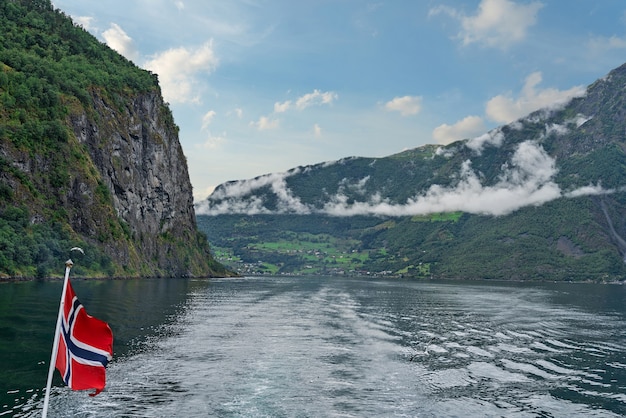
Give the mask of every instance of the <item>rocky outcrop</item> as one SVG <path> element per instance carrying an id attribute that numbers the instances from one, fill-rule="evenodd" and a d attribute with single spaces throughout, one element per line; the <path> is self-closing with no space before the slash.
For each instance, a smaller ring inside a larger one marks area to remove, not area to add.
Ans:
<path id="1" fill-rule="evenodd" d="M 192 190 L 185 157 L 178 138 L 178 131 L 171 114 L 158 91 L 138 94 L 115 103 L 95 89 L 92 93 L 93 108 L 73 112 L 69 117 L 69 123 L 79 143 L 86 148 L 100 177 L 110 194 L 115 214 L 125 227 L 130 245 L 122 245 L 114 240 L 105 246 L 109 255 L 122 262 L 132 265 L 144 275 L 158 276 L 163 275 L 197 275 L 209 270 L 205 258 L 210 259 L 208 252 L 192 255 L 185 246 L 196 247 L 196 226 Z M 71 223 L 75 230 L 92 235 L 97 233 L 97 227 L 85 229 L 85 219 L 103 219 L 97 214 L 83 214 Z M 91 189 L 85 183 L 72 187 L 74 196 L 83 195 Z M 88 211 L 89 205 L 78 205 Z"/>
<path id="2" fill-rule="evenodd" d="M 229 274 L 211 256 L 206 238 L 197 230 L 187 166 L 170 109 L 163 101 L 157 76 L 138 67 L 99 41 L 46 0 L 0 1 L 0 24 L 3 40 L 0 44 L 0 278 L 52 278 L 67 258 L 67 250 L 77 245 L 86 250 L 83 260 L 76 259 L 74 274 L 86 277 L 209 276 Z"/>

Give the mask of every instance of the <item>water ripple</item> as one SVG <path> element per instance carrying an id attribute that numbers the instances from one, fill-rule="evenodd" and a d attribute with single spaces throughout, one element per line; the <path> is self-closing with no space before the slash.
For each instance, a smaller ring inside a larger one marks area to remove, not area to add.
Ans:
<path id="1" fill-rule="evenodd" d="M 340 416 L 499 417 L 616 417 L 626 414 L 626 348 L 624 316 L 590 310 L 577 305 L 565 306 L 552 300 L 557 293 L 548 286 L 502 285 L 484 286 L 464 283 L 378 282 L 334 278 L 314 279 L 281 277 L 213 280 L 208 285 L 190 288 L 184 304 L 177 303 L 170 317 L 143 339 L 142 350 L 130 351 L 110 363 L 107 390 L 94 399 L 62 387 L 55 388 L 50 412 L 81 417 L 245 416 L 250 417 Z M 28 394 L 15 393 L 17 416 L 36 416 L 41 400 L 39 391 Z"/>

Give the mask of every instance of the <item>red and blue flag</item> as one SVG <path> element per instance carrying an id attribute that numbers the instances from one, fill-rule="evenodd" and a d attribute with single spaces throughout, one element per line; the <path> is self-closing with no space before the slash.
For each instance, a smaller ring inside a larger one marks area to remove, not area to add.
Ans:
<path id="1" fill-rule="evenodd" d="M 107 323 L 89 315 L 77 298 L 71 284 L 68 279 L 63 309 L 56 362 L 56 367 L 59 371 L 66 385 L 75 390 L 95 389 L 94 393 L 89 396 L 95 396 L 104 389 L 106 378 L 106 366 L 112 358 L 113 338 L 112 331 Z"/>

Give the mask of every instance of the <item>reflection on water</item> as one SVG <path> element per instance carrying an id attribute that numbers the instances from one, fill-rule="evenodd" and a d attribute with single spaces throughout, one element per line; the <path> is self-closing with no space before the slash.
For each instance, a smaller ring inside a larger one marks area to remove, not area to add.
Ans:
<path id="1" fill-rule="evenodd" d="M 560 417 L 619 416 L 626 414 L 626 295 L 624 286 L 589 285 L 381 281 L 350 280 L 339 278 L 273 278 L 189 281 L 78 282 L 74 287 L 90 313 L 110 322 L 116 336 L 116 357 L 109 367 L 107 390 L 95 398 L 57 386 L 51 401 L 51 415 L 156 417 L 177 416 L 478 416 Z M 19 390 L 18 408 L 11 404 L 1 410 L 16 416 L 38 416 L 41 400 L 36 390 L 45 384 L 46 365 L 35 365 L 39 357 L 29 354 L 31 370 Z M 11 290 L 15 296 L 2 301 L 55 299 L 54 283 L 31 283 L 30 287 Z M 17 341 L 19 325 L 35 323 L 39 328 L 55 321 L 18 316 L 7 312 L 1 311 L 2 333 Z M 14 402 L 18 395 L 2 393 L 9 402 Z M 13 370 L 13 376 L 21 376 L 24 370 Z M 49 356 L 49 341 L 43 354 Z"/>
<path id="2" fill-rule="evenodd" d="M 62 285 L 61 281 L 35 281 L 0 284 L 0 356 L 2 364 L 0 368 L 0 416 L 7 415 L 42 397 L 46 382 Z M 191 291 L 208 283 L 199 281 L 157 279 L 159 280 L 128 280 L 94 281 L 72 280 L 74 289 L 90 314 L 108 322 L 114 331 L 114 361 L 141 351 L 150 341 L 172 332 L 166 325 L 185 309 L 186 301 Z M 60 376 L 55 372 L 54 386 L 63 386 Z"/>

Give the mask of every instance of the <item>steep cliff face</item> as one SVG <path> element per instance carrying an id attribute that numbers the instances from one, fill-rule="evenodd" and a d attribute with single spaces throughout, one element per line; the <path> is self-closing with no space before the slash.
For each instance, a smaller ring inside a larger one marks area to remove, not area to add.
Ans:
<path id="1" fill-rule="evenodd" d="M 82 108 L 69 116 L 69 123 L 79 143 L 85 146 L 111 196 L 115 213 L 127 227 L 132 245 L 120 246 L 114 241 L 105 246 L 110 254 L 150 275 L 172 274 L 177 275 L 197 275 L 185 259 L 185 243 L 195 243 L 196 225 L 191 184 L 189 178 L 186 160 L 178 138 L 178 130 L 167 107 L 158 91 L 137 94 L 118 104 L 111 103 L 99 90 L 92 90 L 94 108 L 86 110 Z M 71 224 L 78 231 L 84 221 L 82 217 Z M 199 267 L 206 263 L 199 260 L 195 264 Z M 88 230 L 81 232 L 94 233 Z"/>
<path id="2" fill-rule="evenodd" d="M 168 234 L 174 239 L 193 240 L 189 233 L 196 229 L 191 185 L 186 162 L 171 115 L 157 92 L 143 93 L 131 98 L 120 107 L 113 105 L 97 91 L 93 91 L 93 109 L 79 111 L 69 116 L 71 127 L 80 144 L 84 144 L 100 175 L 111 194 L 115 214 L 127 225 L 135 247 L 116 248 L 115 242 L 107 247 L 115 256 L 132 264 L 137 253 L 150 260 L 156 260 L 155 268 L 167 271 L 176 270 L 176 262 L 167 256 L 172 250 L 169 245 L 163 245 Z M 177 275 L 191 272 L 177 271 Z M 81 225 L 72 225 L 77 229 Z"/>
<path id="3" fill-rule="evenodd" d="M 181 276 L 215 276 L 229 273 L 211 257 L 206 238 L 197 231 L 191 186 L 186 161 L 171 112 L 163 101 L 156 76 L 139 68 L 95 39 L 47 1 L 0 0 L 0 24 L 3 40 L 0 44 L 0 279 L 10 277 L 47 277 L 57 275 L 72 246 L 82 246 L 86 255 L 75 264 L 74 275 L 116 277 Z"/>

